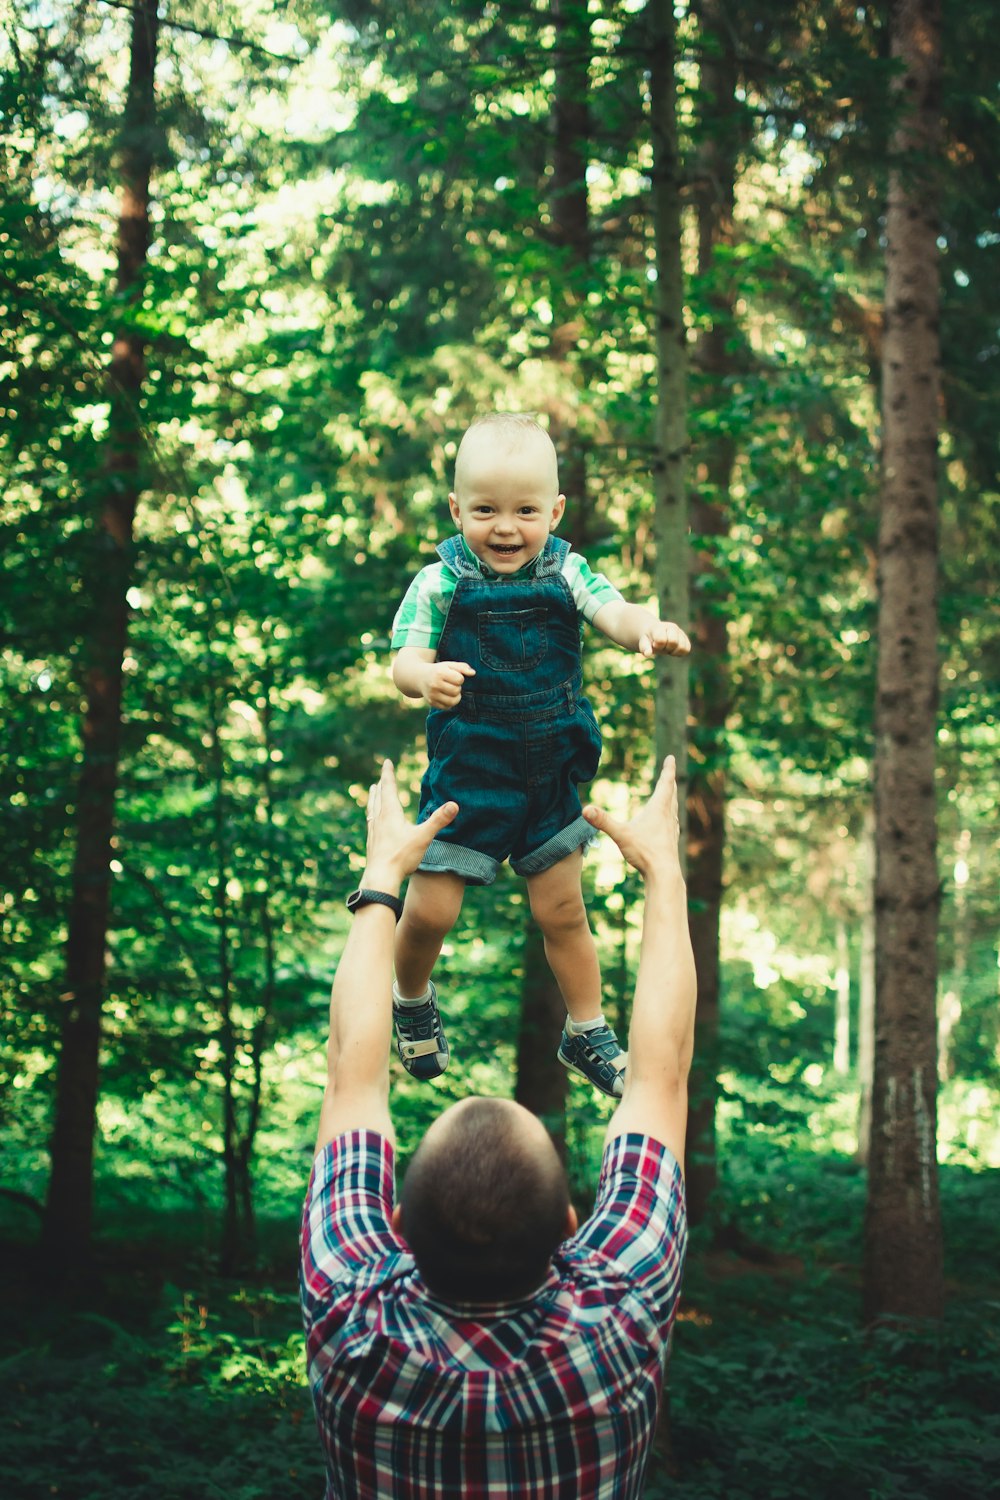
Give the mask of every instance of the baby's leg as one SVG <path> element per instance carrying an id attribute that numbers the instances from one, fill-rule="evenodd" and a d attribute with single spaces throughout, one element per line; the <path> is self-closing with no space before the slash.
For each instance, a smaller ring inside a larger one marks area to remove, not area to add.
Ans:
<path id="1" fill-rule="evenodd" d="M 417 871 L 410 878 L 402 917 L 397 928 L 394 954 L 397 994 L 407 998 L 422 998 L 427 994 L 430 978 L 444 940 L 454 925 L 461 910 L 465 886 L 463 878 L 451 872 L 432 872 Z"/>
<path id="2" fill-rule="evenodd" d="M 577 850 L 546 870 L 526 878 L 532 914 L 543 934 L 546 957 L 559 986 L 571 1020 L 576 1023 L 592 1021 L 600 1016 L 602 1007 L 600 966 L 581 888 L 582 850 Z"/>
<path id="3" fill-rule="evenodd" d="M 604 1020 L 601 1007 L 601 980 L 599 962 L 583 899 L 580 880 L 583 850 L 578 850 L 544 872 L 526 877 L 532 912 L 543 933 L 546 955 L 569 1011 L 557 1056 L 562 1065 L 583 1077 L 611 1097 L 620 1098 L 623 1091 L 626 1060 L 614 1032 Z"/>

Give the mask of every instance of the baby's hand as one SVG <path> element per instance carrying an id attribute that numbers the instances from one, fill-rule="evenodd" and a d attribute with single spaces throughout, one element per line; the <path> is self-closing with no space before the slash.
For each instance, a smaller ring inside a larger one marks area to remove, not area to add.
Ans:
<path id="1" fill-rule="evenodd" d="M 673 656 L 683 656 L 690 653 L 691 647 L 689 638 L 681 628 L 672 622 L 659 620 L 655 622 L 639 639 L 638 649 L 641 654 L 647 657 L 663 653 Z"/>
<path id="2" fill-rule="evenodd" d="M 429 664 L 423 685 L 423 697 L 432 708 L 447 709 L 457 706 L 461 699 L 464 682 L 467 677 L 475 675 L 475 670 L 465 662 L 442 661 Z"/>

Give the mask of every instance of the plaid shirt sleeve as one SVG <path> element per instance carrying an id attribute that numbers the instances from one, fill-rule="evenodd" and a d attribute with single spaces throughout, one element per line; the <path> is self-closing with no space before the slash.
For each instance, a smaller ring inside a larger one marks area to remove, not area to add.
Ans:
<path id="1" fill-rule="evenodd" d="M 456 581 L 454 573 L 441 562 L 424 567 L 412 581 L 397 612 L 392 626 L 391 649 L 397 650 L 403 647 L 416 647 L 436 650 L 442 635 Z"/>
<path id="2" fill-rule="evenodd" d="M 563 567 L 562 573 L 573 595 L 578 611 L 588 622 L 592 622 L 599 610 L 609 602 L 622 600 L 623 594 L 602 574 L 593 572 L 584 558 L 578 553 L 572 551 L 567 554 Z"/>
<path id="3" fill-rule="evenodd" d="M 343 1293 L 352 1291 L 369 1273 L 398 1262 L 407 1251 L 390 1226 L 394 1195 L 394 1152 L 388 1140 L 375 1132 L 358 1130 L 335 1138 L 316 1154 L 304 1207 L 301 1246 L 301 1294 L 303 1314 L 307 1333 L 321 1316 L 324 1322 L 324 1337 L 329 1337 L 331 1311 L 340 1305 L 346 1316 L 350 1303 Z"/>
<path id="4" fill-rule="evenodd" d="M 651 1137 L 633 1133 L 613 1138 L 605 1148 L 595 1210 L 572 1241 L 574 1246 L 607 1258 L 626 1275 L 631 1286 L 654 1308 L 657 1321 L 666 1328 L 672 1320 L 678 1299 L 687 1241 L 687 1222 L 683 1178 L 679 1165 L 666 1147 Z"/>

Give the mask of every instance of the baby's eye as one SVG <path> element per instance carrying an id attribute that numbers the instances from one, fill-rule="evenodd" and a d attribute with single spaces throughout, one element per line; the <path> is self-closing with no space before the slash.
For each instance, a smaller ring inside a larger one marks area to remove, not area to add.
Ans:
<path id="1" fill-rule="evenodd" d="M 519 513 L 526 516 L 533 516 L 539 513 L 537 507 L 526 505 L 519 508 Z"/>

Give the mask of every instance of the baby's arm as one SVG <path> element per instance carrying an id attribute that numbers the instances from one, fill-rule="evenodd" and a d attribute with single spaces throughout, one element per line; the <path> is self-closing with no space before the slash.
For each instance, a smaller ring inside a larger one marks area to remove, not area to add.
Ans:
<path id="1" fill-rule="evenodd" d="M 438 661 L 433 648 L 402 647 L 395 656 L 392 666 L 392 678 L 400 692 L 411 698 L 422 698 L 432 707 L 442 709 L 454 708 L 460 702 L 465 678 L 476 674 L 475 670 L 465 662 Z"/>
<path id="2" fill-rule="evenodd" d="M 660 620 L 650 609 L 621 600 L 613 600 L 603 605 L 593 618 L 593 624 L 615 643 L 626 649 L 636 651 L 645 656 L 662 653 L 677 656 L 687 655 L 690 651 L 690 641 L 685 632 L 673 622 Z"/>

